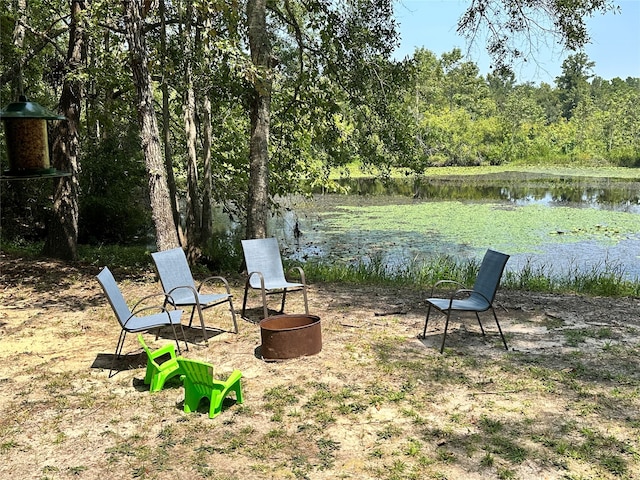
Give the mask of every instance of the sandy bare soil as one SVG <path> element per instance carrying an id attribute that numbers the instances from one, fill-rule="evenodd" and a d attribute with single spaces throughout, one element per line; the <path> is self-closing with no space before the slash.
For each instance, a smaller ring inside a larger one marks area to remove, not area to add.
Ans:
<path id="1" fill-rule="evenodd" d="M 264 362 L 260 356 L 259 308 L 251 309 L 249 320 L 239 318 L 240 334 L 220 332 L 231 327 L 230 315 L 221 308 L 206 313 L 211 338 L 207 346 L 201 343 L 201 330 L 186 328 L 190 349 L 184 356 L 212 362 L 221 376 L 239 368 L 243 374 L 244 405 L 228 401 L 222 414 L 211 421 L 203 411 L 186 415 L 182 410 L 182 387 L 175 383 L 152 395 L 142 382 L 146 359 L 133 334 L 128 336 L 116 376 L 108 377 L 119 328 L 95 278 L 100 266 L 26 260 L 0 254 L 0 478 L 44 479 L 49 478 L 213 478 L 217 479 L 324 478 L 635 478 L 640 464 L 640 357 L 640 300 L 548 295 L 501 290 L 498 295 L 498 314 L 509 344 L 509 353 L 503 348 L 491 317 L 483 316 L 487 336 L 483 337 L 474 318 L 452 321 L 445 356 L 438 353 L 443 324 L 440 318 L 432 324 L 425 340 L 417 339 L 425 321 L 425 291 L 318 283 L 310 286 L 310 309 L 322 319 L 323 350 L 317 355 L 280 362 Z M 126 297 L 132 301 L 161 290 L 152 270 L 139 274 L 112 269 Z M 574 455 L 564 454 L 561 443 L 589 446 L 587 429 L 610 443 L 594 444 L 593 462 L 579 448 Z M 231 279 L 237 310 L 242 306 L 242 278 Z M 168 331 L 158 339 L 147 333 L 146 340 L 153 348 L 172 340 Z M 301 295 L 291 294 L 286 311 L 301 311 Z M 523 435 L 519 450 L 507 449 L 497 441 L 500 434 L 514 446 Z M 611 462 L 596 453 L 598 447 L 613 452 Z M 259 305 L 255 293 L 250 300 L 252 308 Z"/>

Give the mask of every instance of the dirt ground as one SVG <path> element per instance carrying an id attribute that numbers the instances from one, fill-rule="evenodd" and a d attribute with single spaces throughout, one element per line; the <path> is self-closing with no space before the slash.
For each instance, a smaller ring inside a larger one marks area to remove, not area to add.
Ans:
<path id="1" fill-rule="evenodd" d="M 133 335 L 128 335 L 116 376 L 108 377 L 119 328 L 96 279 L 98 265 L 66 265 L 60 262 L 25 260 L 0 253 L 0 478 L 44 479 L 49 478 L 311 478 L 420 478 L 416 471 L 429 472 L 424 478 L 616 478 L 615 470 L 603 471 L 569 458 L 561 466 L 539 450 L 500 469 L 480 466 L 485 451 L 458 452 L 449 434 L 398 435 L 397 442 L 420 437 L 422 464 L 408 454 L 392 453 L 394 424 L 411 428 L 406 409 L 421 410 L 405 397 L 399 402 L 380 400 L 364 407 L 364 414 L 336 415 L 337 420 L 326 422 L 307 417 L 302 404 L 311 382 L 320 382 L 329 389 L 343 384 L 358 392 L 358 385 L 372 385 L 371 376 L 378 378 L 388 392 L 401 361 L 411 368 L 417 362 L 434 369 L 479 362 L 488 367 L 516 354 L 559 372 L 575 369 L 576 354 L 583 366 L 602 361 L 602 353 L 613 347 L 636 352 L 640 344 L 640 300 L 540 294 L 501 290 L 497 296 L 498 314 L 509 344 L 509 353 L 503 348 L 490 315 L 484 324 L 488 335 L 481 336 L 476 321 L 452 321 L 445 356 L 438 353 L 443 323 L 434 320 L 424 341 L 417 338 L 424 324 L 426 292 L 404 289 L 333 284 L 312 284 L 309 291 L 310 310 L 322 318 L 323 349 L 319 354 L 280 362 L 264 362 L 260 356 L 259 308 L 252 308 L 248 320 L 238 318 L 239 334 L 221 332 L 215 328 L 231 329 L 230 315 L 222 308 L 206 314 L 211 340 L 204 346 L 199 328 L 186 328 L 190 349 L 185 356 L 211 362 L 222 375 L 238 368 L 243 374 L 244 404 L 227 403 L 221 416 L 210 421 L 204 412 L 185 414 L 181 406 L 182 389 L 177 385 L 151 395 L 143 384 L 145 357 Z M 545 409 L 527 414 L 532 418 L 557 418 L 544 427 L 550 430 L 570 412 L 566 397 L 515 384 L 507 388 L 496 379 L 496 370 L 475 373 L 469 384 L 453 384 L 445 378 L 442 389 L 420 399 L 448 399 L 450 411 L 481 421 L 499 403 L 508 417 L 515 408 Z M 639 388 L 640 358 L 624 356 L 624 382 L 631 392 L 619 406 L 605 406 L 618 414 L 598 419 L 593 411 L 592 425 L 604 425 L 631 449 L 620 454 L 626 466 L 619 478 L 636 478 L 640 440 Z M 114 274 L 127 299 L 133 301 L 161 289 L 152 270 L 138 275 L 114 268 Z M 285 407 L 285 421 L 274 420 L 273 388 L 284 384 L 290 393 L 300 386 L 298 407 Z M 421 423 L 436 422 L 443 411 L 424 402 Z M 231 280 L 237 310 L 242 306 L 242 279 Z M 151 333 L 144 336 L 153 348 L 171 341 L 170 332 L 157 340 Z M 290 294 L 286 311 L 301 311 L 300 294 Z M 301 430 L 314 425 L 316 442 L 304 444 Z M 279 432 L 287 432 L 268 453 L 260 449 Z M 452 461 L 437 453 L 449 445 L 456 459 Z M 318 459 L 310 465 L 293 465 L 305 455 Z M 329 461 L 323 463 L 322 446 L 333 446 Z M 625 389 L 612 377 L 604 390 Z M 380 364 L 384 355 L 390 356 L 388 372 Z M 257 294 L 250 296 L 251 307 L 258 307 Z M 389 432 L 389 444 L 382 443 L 383 431 Z M 615 370 L 616 355 L 606 359 Z M 473 421 L 464 428 L 481 431 Z M 287 436 L 296 439 L 296 445 L 287 444 Z M 318 444 L 319 436 L 332 441 Z"/>

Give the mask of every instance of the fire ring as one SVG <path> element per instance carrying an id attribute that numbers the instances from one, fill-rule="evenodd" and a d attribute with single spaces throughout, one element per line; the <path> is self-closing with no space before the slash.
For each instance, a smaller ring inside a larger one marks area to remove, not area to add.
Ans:
<path id="1" fill-rule="evenodd" d="M 262 344 L 261 349 L 261 355 L 264 360 L 281 360 L 313 355 L 319 353 L 322 348 L 321 323 L 319 316 L 300 314 L 284 314 L 268 317 L 260 322 Z"/>

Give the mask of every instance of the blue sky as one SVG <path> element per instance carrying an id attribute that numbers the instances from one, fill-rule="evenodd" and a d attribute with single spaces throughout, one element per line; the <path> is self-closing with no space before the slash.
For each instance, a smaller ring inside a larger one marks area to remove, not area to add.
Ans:
<path id="1" fill-rule="evenodd" d="M 490 71 L 490 61 L 485 48 L 484 40 L 480 38 L 476 45 L 468 47 L 463 37 L 457 35 L 456 28 L 458 19 L 470 3 L 470 0 L 400 0 L 395 9 L 401 37 L 401 44 L 394 54 L 394 58 L 401 59 L 412 55 L 416 48 L 423 47 L 433 52 L 438 56 L 457 47 L 461 49 L 467 60 L 472 61 L 478 65 L 483 75 Z M 640 0 L 616 0 L 621 9 L 621 14 L 607 13 L 606 15 L 598 14 L 587 21 L 592 42 L 586 46 L 585 51 L 591 61 L 595 62 L 594 73 L 605 79 L 635 77 L 640 78 Z M 548 40 L 547 44 L 540 47 L 540 51 L 535 55 L 535 62 L 530 61 L 512 65 L 518 82 L 548 83 L 553 84 L 556 77 L 560 75 L 563 60 L 573 52 L 564 51 L 558 44 L 548 44 L 553 40 Z"/>

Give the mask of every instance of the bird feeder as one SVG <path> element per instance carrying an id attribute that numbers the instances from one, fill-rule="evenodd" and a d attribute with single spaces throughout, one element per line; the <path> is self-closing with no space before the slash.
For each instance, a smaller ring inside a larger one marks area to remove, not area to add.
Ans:
<path id="1" fill-rule="evenodd" d="M 63 120 L 67 118 L 53 113 L 36 103 L 28 101 L 25 96 L 20 96 L 19 101 L 9 104 L 0 114 L 5 127 L 7 150 L 10 168 L 3 173 L 8 176 L 31 176 L 56 175 L 56 169 L 51 167 L 50 162 L 47 129 L 47 120 Z"/>

